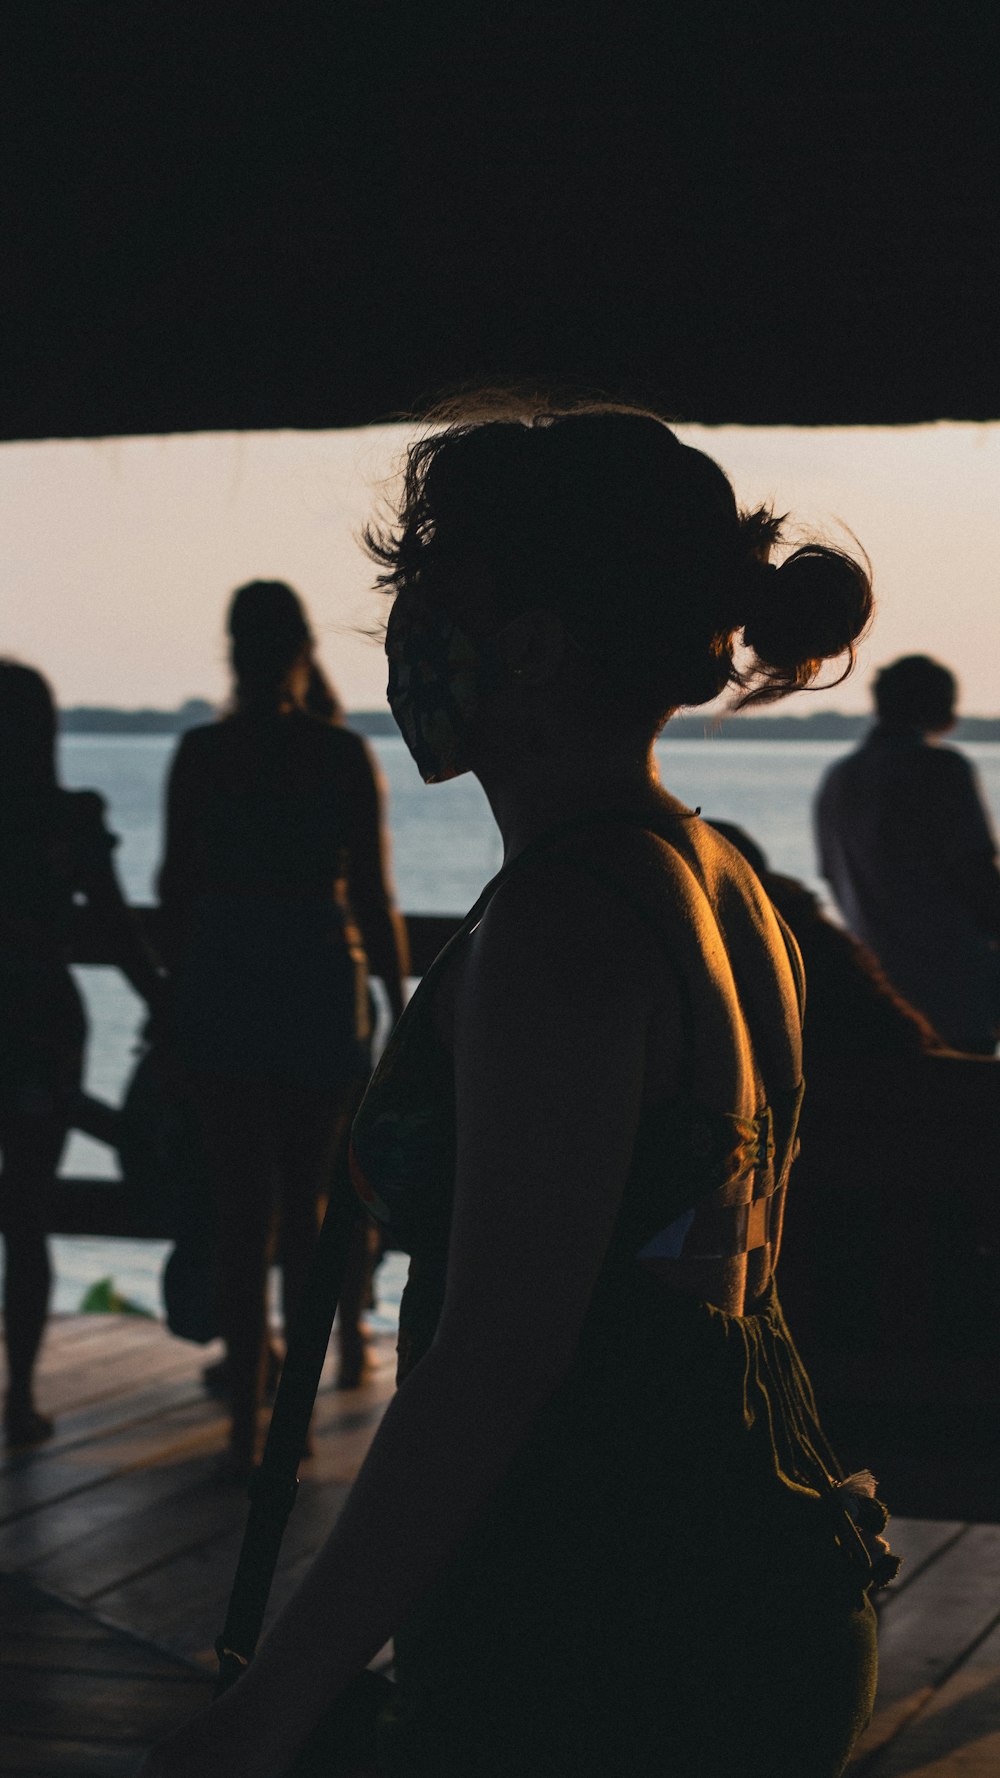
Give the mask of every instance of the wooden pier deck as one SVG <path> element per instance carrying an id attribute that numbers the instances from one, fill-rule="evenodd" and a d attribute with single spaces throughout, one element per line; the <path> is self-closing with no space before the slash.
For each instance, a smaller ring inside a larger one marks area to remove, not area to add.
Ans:
<path id="1" fill-rule="evenodd" d="M 57 1437 L 34 1454 L 8 1457 L 0 1470 L 0 1773 L 10 1778 L 115 1778 L 133 1771 L 144 1748 L 209 1696 L 212 1641 L 221 1624 L 245 1514 L 244 1497 L 213 1479 L 225 1434 L 224 1416 L 201 1388 L 200 1369 L 217 1352 L 174 1341 L 158 1323 L 119 1316 L 73 1316 L 52 1321 L 45 1349 L 41 1399 L 58 1417 Z M 856 1755 L 853 1778 L 993 1778 L 1000 1769 L 1000 1525 L 910 1519 L 893 1521 L 894 1544 L 906 1558 L 903 1577 L 882 1605 L 882 1677 L 876 1718 Z M 319 1394 L 315 1455 L 304 1467 L 299 1499 L 290 1522 L 273 1601 L 276 1608 L 300 1576 L 339 1508 L 392 1389 L 394 1358 L 389 1338 L 381 1337 L 371 1378 L 357 1391 L 335 1392 L 329 1373 Z"/>

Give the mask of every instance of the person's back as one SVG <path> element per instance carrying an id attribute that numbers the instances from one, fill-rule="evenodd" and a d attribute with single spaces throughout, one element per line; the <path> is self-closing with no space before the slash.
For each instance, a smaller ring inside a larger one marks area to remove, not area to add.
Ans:
<path id="1" fill-rule="evenodd" d="M 104 802 L 97 793 L 52 786 L 33 796 L 0 793 L 0 958 L 64 962 L 68 927 L 76 895 L 103 865 L 114 842 L 103 824 Z"/>
<path id="2" fill-rule="evenodd" d="M 998 1011 L 996 934 L 1000 929 L 1000 882 L 992 865 L 995 843 L 971 765 L 961 753 L 932 739 L 953 721 L 946 694 L 951 675 L 923 657 L 910 657 L 883 672 L 876 688 L 881 720 L 861 746 L 826 773 L 816 803 L 816 829 L 821 872 L 829 882 L 848 928 L 875 953 L 893 985 L 925 1015 L 944 1039 L 959 1049 L 993 1051 Z M 935 674 L 944 675 L 937 707 L 926 701 L 925 679 L 935 691 Z M 896 714 L 894 676 L 901 678 L 909 700 Z M 910 679 L 915 679 L 925 702 L 912 702 Z"/>
<path id="3" fill-rule="evenodd" d="M 235 593 L 228 616 L 235 694 L 232 714 L 183 736 L 169 776 L 165 854 L 159 885 L 173 978 L 171 1037 L 191 1082 L 225 1236 L 219 1247 L 221 1322 L 227 1346 L 227 1385 L 233 1410 L 232 1467 L 239 1476 L 252 1464 L 266 1334 L 264 1283 L 272 1221 L 280 1213 L 285 1316 L 298 1298 L 316 1235 L 318 1202 L 328 1189 L 340 1124 L 368 1069 L 371 1025 L 368 959 L 385 980 L 394 1011 L 401 1005 L 401 959 L 384 865 L 377 775 L 361 737 L 337 725 L 339 705 L 315 665 L 311 627 L 297 594 L 283 582 L 251 582 Z M 361 1374 L 360 1331 L 354 1330 L 351 1366 Z"/>
<path id="4" fill-rule="evenodd" d="M 330 900 L 343 869 L 343 854 L 350 824 L 352 791 L 369 774 L 359 736 L 298 710 L 285 713 L 236 714 L 185 734 L 175 767 L 175 787 L 186 845 L 183 859 L 167 857 L 162 891 L 168 900 L 174 888 L 171 870 L 184 869 L 184 893 L 197 896 L 218 894 L 289 895 Z"/>
<path id="5" fill-rule="evenodd" d="M 184 1049 L 193 1066 L 233 1074 L 322 1078 L 342 1071 L 336 1061 L 367 1034 L 357 1028 L 357 1006 L 365 1001 L 364 960 L 347 904 L 344 860 L 350 828 L 350 786 L 362 750 L 358 738 L 327 726 L 299 711 L 277 716 L 234 716 L 185 735 L 171 776 L 168 842 L 160 886 L 171 952 L 178 965 L 176 1011 Z"/>

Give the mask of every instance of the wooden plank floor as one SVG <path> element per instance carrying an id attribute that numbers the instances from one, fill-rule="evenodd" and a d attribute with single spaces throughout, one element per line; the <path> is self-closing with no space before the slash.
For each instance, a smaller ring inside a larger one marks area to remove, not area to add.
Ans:
<path id="1" fill-rule="evenodd" d="M 57 1436 L 34 1453 L 9 1456 L 0 1465 L 0 1768 L 4 1778 L 111 1778 L 134 1771 L 143 1749 L 210 1697 L 214 1639 L 221 1627 L 247 1510 L 245 1492 L 216 1479 L 226 1435 L 226 1416 L 202 1388 L 201 1369 L 221 1352 L 176 1341 L 156 1322 L 121 1316 L 55 1317 L 48 1330 L 39 1386 L 39 1403 L 57 1418 Z M 272 1598 L 272 1613 L 289 1593 L 334 1520 L 393 1388 L 395 1360 L 392 1340 L 381 1336 L 374 1344 L 375 1367 L 360 1390 L 337 1392 L 329 1365 L 319 1394 L 314 1426 L 316 1454 L 305 1464 Z"/>
<path id="2" fill-rule="evenodd" d="M 7 1778 L 115 1778 L 134 1769 L 143 1748 L 198 1707 L 208 1694 L 212 1643 L 222 1621 L 247 1506 L 240 1491 L 219 1484 L 215 1472 L 225 1439 L 225 1418 L 201 1387 L 201 1367 L 218 1353 L 173 1340 L 159 1324 L 122 1316 L 56 1318 L 46 1339 L 40 1399 L 57 1417 L 57 1435 L 45 1448 L 0 1463 L 0 1773 Z M 881 1605 L 881 1681 L 875 1720 L 857 1750 L 851 1778 L 993 1778 L 1000 1769 L 1000 1525 L 906 1519 L 893 1524 L 894 1545 L 906 1558 L 902 1578 Z M 376 1341 L 373 1375 L 358 1391 L 336 1392 L 328 1370 L 318 1398 L 314 1456 L 306 1465 L 286 1539 L 271 1609 L 285 1599 L 333 1522 L 391 1392 L 394 1362 L 390 1339 Z"/>

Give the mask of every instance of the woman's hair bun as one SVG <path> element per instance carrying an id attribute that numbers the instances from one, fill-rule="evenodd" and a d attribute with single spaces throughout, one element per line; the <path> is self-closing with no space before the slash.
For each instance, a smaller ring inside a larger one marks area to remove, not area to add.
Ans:
<path id="1" fill-rule="evenodd" d="M 873 607 L 868 567 L 823 542 L 805 542 L 773 568 L 769 557 L 784 546 L 783 520 L 767 505 L 741 510 L 729 478 L 715 460 L 683 440 L 652 410 L 586 398 L 565 403 L 529 392 L 493 391 L 431 414 L 426 432 L 408 449 L 401 496 L 384 523 L 367 527 L 363 539 L 379 569 L 378 584 L 393 595 L 422 586 L 433 595 L 435 580 L 455 562 L 473 559 L 488 570 L 501 618 L 542 606 L 559 614 L 574 650 L 581 710 L 608 722 L 651 731 L 677 709 L 698 707 L 735 688 L 737 706 L 768 702 L 813 683 L 824 661 L 846 657 L 845 677 Z"/>
<path id="2" fill-rule="evenodd" d="M 844 669 L 834 684 L 847 677 L 854 664 L 857 643 L 872 618 L 873 600 L 870 567 L 829 544 L 807 543 L 792 551 L 778 566 L 761 559 L 761 527 L 756 514 L 746 516 L 742 527 L 750 545 L 743 578 L 743 640 L 754 661 L 739 675 L 745 688 L 739 706 L 772 701 L 812 683 L 825 661 L 847 657 Z M 771 538 L 777 537 L 780 528 L 771 520 Z"/>

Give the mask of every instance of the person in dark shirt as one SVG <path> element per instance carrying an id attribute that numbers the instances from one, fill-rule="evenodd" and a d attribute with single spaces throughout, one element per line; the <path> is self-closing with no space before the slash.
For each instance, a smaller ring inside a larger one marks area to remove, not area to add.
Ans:
<path id="1" fill-rule="evenodd" d="M 58 783 L 55 760 L 56 714 L 50 689 L 38 671 L 13 661 L 0 659 L 0 1151 L 3 1157 L 0 1204 L 6 1251 L 4 1309 L 9 1379 L 4 1415 L 6 1442 L 16 1446 L 41 1442 L 52 1433 L 52 1422 L 34 1406 L 33 1373 L 46 1319 L 51 1280 L 46 1234 L 52 1186 L 80 1094 L 86 1027 L 84 1008 L 67 961 L 74 903 L 81 898 L 99 915 L 119 967 L 155 1013 L 164 993 L 159 971 L 123 898 L 112 861 L 116 840 L 105 825 L 103 800 L 94 790 L 65 791 Z"/>
<path id="2" fill-rule="evenodd" d="M 772 904 L 793 933 L 802 955 L 808 990 L 808 1016 L 803 1027 L 803 1073 L 814 1092 L 842 1100 L 862 1080 L 871 1079 L 873 1067 L 906 1068 L 919 1057 L 947 1048 L 924 1015 L 907 1002 L 889 981 L 874 954 L 825 911 L 818 896 L 802 881 L 774 871 L 759 844 L 743 829 L 728 821 L 712 820 L 714 829 L 738 849 L 757 875 Z"/>
<path id="3" fill-rule="evenodd" d="M 362 738 L 330 720 L 332 691 L 318 682 L 308 621 L 296 593 L 282 582 L 254 582 L 236 591 L 228 620 L 236 692 L 233 713 L 182 737 L 169 780 L 165 855 L 159 883 L 167 951 L 174 970 L 173 1026 L 179 1057 L 194 1085 L 220 1213 L 220 1305 L 232 1416 L 231 1467 L 237 1475 L 252 1466 L 267 1350 L 265 1290 L 272 1225 L 279 1213 L 285 1325 L 300 1294 L 317 1231 L 317 1207 L 328 1185 L 340 1126 L 356 1088 L 367 1076 L 370 1023 L 367 963 L 384 981 L 394 1018 L 401 1012 L 406 943 L 389 882 L 378 778 Z"/>
<path id="4" fill-rule="evenodd" d="M 903 657 L 880 671 L 874 686 L 878 723 L 859 748 L 829 769 L 820 787 L 815 812 L 820 869 L 829 882 L 848 929 L 874 952 L 891 982 L 929 1021 L 949 1046 L 972 1053 L 993 1054 L 1000 1020 L 1000 876 L 995 865 L 996 844 L 972 764 L 957 750 L 938 743 L 955 721 L 956 681 L 947 668 L 923 655 Z"/>

